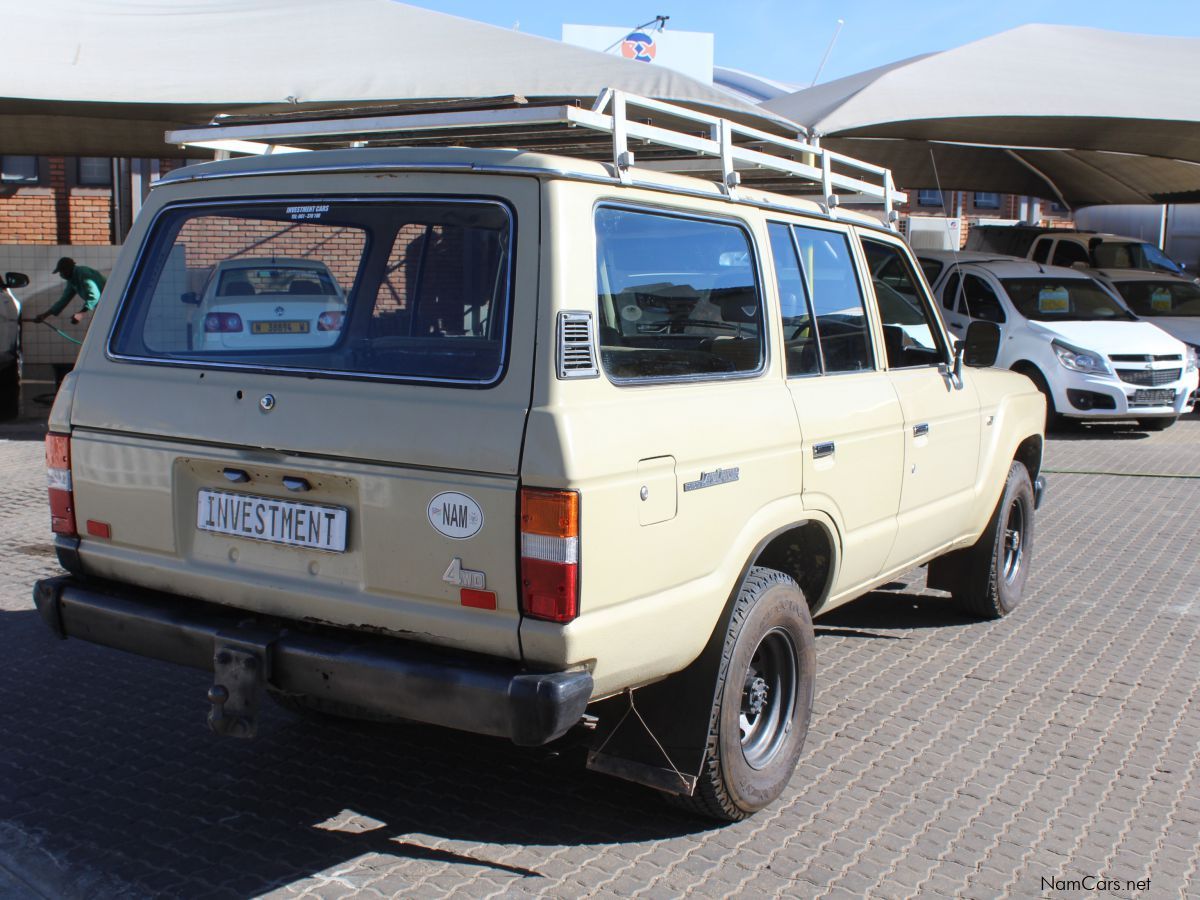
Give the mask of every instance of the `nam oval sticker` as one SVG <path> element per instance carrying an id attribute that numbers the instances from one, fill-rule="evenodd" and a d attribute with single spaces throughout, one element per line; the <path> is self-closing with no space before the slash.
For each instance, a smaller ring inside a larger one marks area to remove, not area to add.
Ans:
<path id="1" fill-rule="evenodd" d="M 452 539 L 459 540 L 471 538 L 480 531 L 484 523 L 483 511 L 474 499 L 462 493 L 450 491 L 438 494 L 429 503 L 427 510 L 428 519 L 432 527 L 441 534 Z"/>

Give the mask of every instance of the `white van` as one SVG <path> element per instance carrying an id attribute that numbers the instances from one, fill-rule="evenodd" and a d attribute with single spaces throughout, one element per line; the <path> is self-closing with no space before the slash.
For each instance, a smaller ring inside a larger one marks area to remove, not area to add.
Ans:
<path id="1" fill-rule="evenodd" d="M 926 252 L 923 267 L 929 273 L 935 261 L 943 264 L 934 286 L 949 331 L 961 338 L 972 321 L 991 321 L 1001 328 L 1001 344 L 995 365 L 1027 374 L 1047 398 L 1048 423 L 1060 418 L 1083 420 L 1133 418 L 1146 430 L 1164 430 L 1190 409 L 1197 386 L 1197 351 L 1150 323 L 1141 321 L 1091 277 L 1077 270 L 976 253 L 959 254 Z"/>

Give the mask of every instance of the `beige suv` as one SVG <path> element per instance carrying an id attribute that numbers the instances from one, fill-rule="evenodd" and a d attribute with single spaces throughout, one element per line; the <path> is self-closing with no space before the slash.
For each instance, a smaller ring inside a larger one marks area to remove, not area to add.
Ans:
<path id="1" fill-rule="evenodd" d="M 567 736 L 587 743 L 589 767 L 656 787 L 701 814 L 738 820 L 782 793 L 804 745 L 816 678 L 812 618 L 927 562 L 930 581 L 980 617 L 1002 617 L 1020 602 L 1030 563 L 1045 410 L 1041 395 L 1024 376 L 969 365 L 995 355 L 986 322 L 955 352 L 907 245 L 876 220 L 816 202 L 630 166 L 512 151 L 411 149 L 343 150 L 233 160 L 174 172 L 154 189 L 113 272 L 77 366 L 58 393 L 47 442 L 52 523 L 65 575 L 37 583 L 36 604 L 55 633 L 214 671 L 209 725 L 220 734 L 252 736 L 262 693 L 296 710 L 421 721 L 538 746 Z M 319 261 L 347 294 L 334 340 L 296 341 L 310 320 L 229 296 L 220 326 L 245 338 L 221 344 L 196 339 L 212 323 L 191 300 L 217 267 L 231 259 Z"/>

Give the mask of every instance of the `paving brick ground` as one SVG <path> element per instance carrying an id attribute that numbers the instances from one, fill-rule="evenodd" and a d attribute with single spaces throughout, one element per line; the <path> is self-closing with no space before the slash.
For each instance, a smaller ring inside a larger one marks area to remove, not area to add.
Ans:
<path id="1" fill-rule="evenodd" d="M 919 571 L 909 584 L 874 593 L 817 621 L 820 682 L 813 727 L 800 767 L 781 801 L 744 823 L 721 828 L 679 816 L 645 790 L 583 771 L 576 751 L 531 751 L 427 728 L 318 724 L 272 709 L 253 743 L 215 738 L 204 729 L 206 675 L 51 637 L 30 606 L 29 584 L 56 569 L 47 541 L 38 426 L 0 429 L 0 895 L 240 897 L 637 896 L 1081 896 L 1091 891 L 1044 889 L 1042 879 L 1115 878 L 1111 896 L 1179 897 L 1200 894 L 1200 710 L 1195 699 L 1200 667 L 1200 421 L 1193 417 L 1161 435 L 1109 428 L 1058 436 L 1048 448 L 1047 465 L 1057 473 L 1042 511 L 1030 595 L 1014 616 L 994 624 L 965 620 L 940 596 L 923 592 Z M 1124 884 L 1150 878 L 1149 890 Z"/>

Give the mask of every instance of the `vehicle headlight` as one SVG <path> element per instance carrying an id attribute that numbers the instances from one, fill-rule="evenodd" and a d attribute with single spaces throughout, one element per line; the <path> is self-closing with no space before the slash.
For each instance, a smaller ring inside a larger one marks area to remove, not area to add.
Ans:
<path id="1" fill-rule="evenodd" d="M 1082 373 L 1108 375 L 1113 373 L 1101 354 L 1069 345 L 1056 340 L 1052 342 L 1052 347 L 1060 362 L 1065 368 Z"/>
<path id="2" fill-rule="evenodd" d="M 1187 346 L 1187 372 L 1191 372 L 1196 370 L 1200 364 L 1200 346 L 1188 344 Z"/>

